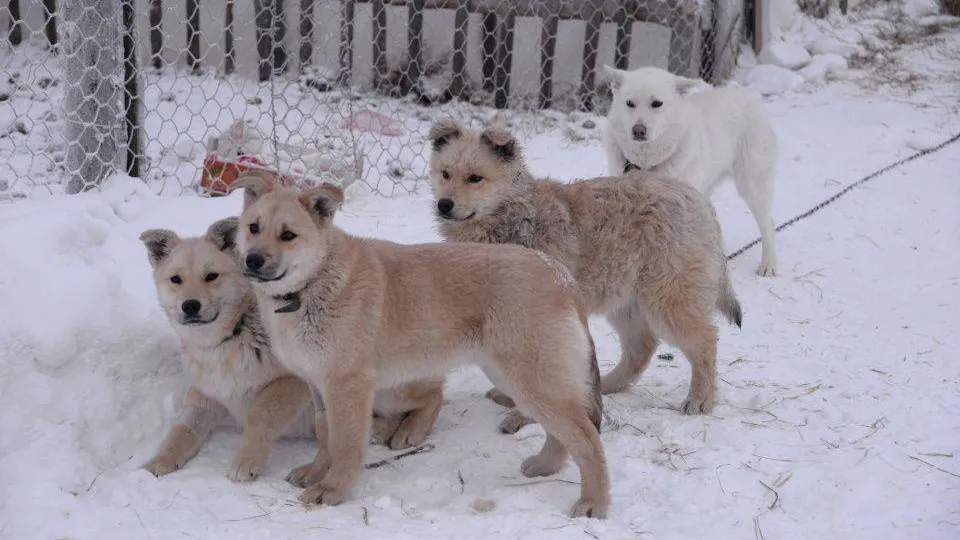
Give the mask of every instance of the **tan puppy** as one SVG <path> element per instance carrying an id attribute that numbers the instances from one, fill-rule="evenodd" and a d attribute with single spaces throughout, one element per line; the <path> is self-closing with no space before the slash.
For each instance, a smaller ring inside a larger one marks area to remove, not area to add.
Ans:
<path id="1" fill-rule="evenodd" d="M 252 288 L 237 264 L 233 241 L 237 227 L 237 218 L 230 218 L 213 224 L 204 238 L 182 238 L 172 231 L 159 229 L 146 231 L 140 237 L 147 249 L 161 307 L 181 341 L 181 360 L 191 383 L 176 421 L 156 455 L 143 466 L 158 477 L 179 469 L 198 452 L 211 431 L 229 416 L 243 426 L 243 439 L 228 476 L 237 481 L 253 480 L 262 473 L 272 443 L 281 436 L 306 437 L 324 428 L 322 415 L 316 427 L 309 387 L 280 366 L 274 355 L 261 322 Z M 378 393 L 374 439 L 396 449 L 418 444 L 428 435 L 442 403 L 442 378 Z"/>
<path id="2" fill-rule="evenodd" d="M 237 241 L 247 276 L 252 280 L 267 328 L 281 363 L 321 391 L 329 425 L 328 446 L 320 449 L 312 465 L 297 470 L 307 479 L 317 481 L 300 496 L 303 502 L 337 504 L 349 496 L 357 480 L 375 390 L 442 374 L 455 362 L 474 361 L 549 433 L 541 453 L 526 459 L 521 469 L 526 476 L 551 475 L 562 469 L 569 451 L 581 471 L 581 496 L 570 512 L 575 516 L 605 517 L 610 501 L 609 480 L 598 428 L 601 416 L 598 373 L 581 298 L 563 267 L 528 249 L 504 246 L 431 244 L 409 246 L 351 236 L 331 223 L 343 192 L 329 185 L 301 193 L 245 178 L 246 200 Z"/>
<path id="3" fill-rule="evenodd" d="M 635 382 L 647 366 L 661 338 L 679 347 L 693 366 L 689 394 L 681 406 L 683 414 L 709 413 L 715 405 L 715 374 L 717 330 L 710 317 L 717 307 L 733 324 L 741 325 L 741 310 L 727 276 L 719 226 L 711 203 L 693 187 L 649 173 L 635 173 L 619 178 L 599 178 L 567 184 L 533 178 L 527 171 L 519 144 L 509 132 L 494 127 L 477 133 L 450 119 L 435 123 L 430 132 L 433 149 L 429 173 L 437 201 L 437 217 L 440 234 L 448 241 L 519 244 L 543 251 L 563 262 L 576 277 L 591 313 L 604 314 L 619 334 L 623 352 L 621 361 L 602 381 L 602 393 L 616 392 Z M 513 414 L 500 427 L 511 432 L 527 421 Z M 497 402 L 510 406 L 510 400 L 495 390 L 488 395 Z"/>

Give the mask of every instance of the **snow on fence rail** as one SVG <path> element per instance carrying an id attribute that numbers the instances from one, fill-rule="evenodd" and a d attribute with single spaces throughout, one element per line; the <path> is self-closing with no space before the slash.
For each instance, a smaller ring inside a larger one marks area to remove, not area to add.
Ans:
<path id="1" fill-rule="evenodd" d="M 100 0 L 38 1 L 10 0 L 7 13 L 0 12 L 0 28 L 8 31 L 0 47 L 0 199 L 61 192 L 74 193 L 93 188 L 115 170 L 141 178 L 158 193 L 217 192 L 239 167 L 269 167 L 289 174 L 291 179 L 355 183 L 385 195 L 416 189 L 426 169 L 422 136 L 428 123 L 441 114 L 486 118 L 473 107 L 601 111 L 606 88 L 597 72 L 604 63 L 623 68 L 653 65 L 716 82 L 730 74 L 740 42 L 751 30 L 753 0 L 327 0 Z"/>

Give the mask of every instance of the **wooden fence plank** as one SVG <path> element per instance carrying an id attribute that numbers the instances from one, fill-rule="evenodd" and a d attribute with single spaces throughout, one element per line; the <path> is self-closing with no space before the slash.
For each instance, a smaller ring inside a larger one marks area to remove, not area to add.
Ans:
<path id="1" fill-rule="evenodd" d="M 423 73 L 424 63 L 422 46 L 423 38 L 423 26 L 424 0 L 411 0 L 408 4 L 408 50 L 409 60 L 408 75 L 411 85 L 411 90 L 418 92 L 421 87 L 421 77 Z"/>

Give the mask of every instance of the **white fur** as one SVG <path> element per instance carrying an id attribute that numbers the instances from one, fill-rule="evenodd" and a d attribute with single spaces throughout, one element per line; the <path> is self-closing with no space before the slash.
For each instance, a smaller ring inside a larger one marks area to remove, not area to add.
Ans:
<path id="1" fill-rule="evenodd" d="M 676 76 L 662 69 L 649 67 L 627 72 L 604 66 L 614 90 L 613 99 L 604 128 L 604 144 L 608 157 L 609 174 L 620 176 L 627 161 L 644 170 L 660 171 L 690 184 L 709 196 L 717 185 L 729 175 L 756 220 L 763 239 L 761 261 L 757 273 L 767 276 L 776 274 L 775 229 L 772 213 L 774 190 L 774 175 L 777 159 L 777 141 L 762 102 L 744 88 L 721 88 L 686 94 L 703 81 Z M 646 128 L 645 140 L 635 140 L 633 130 L 635 124 Z M 653 108 L 655 100 L 663 104 Z"/>

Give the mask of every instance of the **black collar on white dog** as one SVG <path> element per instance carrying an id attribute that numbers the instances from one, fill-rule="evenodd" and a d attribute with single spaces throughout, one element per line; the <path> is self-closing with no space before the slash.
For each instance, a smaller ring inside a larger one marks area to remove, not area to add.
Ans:
<path id="1" fill-rule="evenodd" d="M 626 161 L 624 166 L 622 174 L 625 174 L 630 172 L 634 170 L 642 170 L 641 168 L 634 164 L 628 161 Z"/>
<path id="2" fill-rule="evenodd" d="M 273 299 L 282 302 L 287 302 L 273 312 L 277 313 L 290 313 L 298 311 L 301 307 L 301 299 L 300 295 L 303 289 L 282 295 L 274 296 Z"/>

